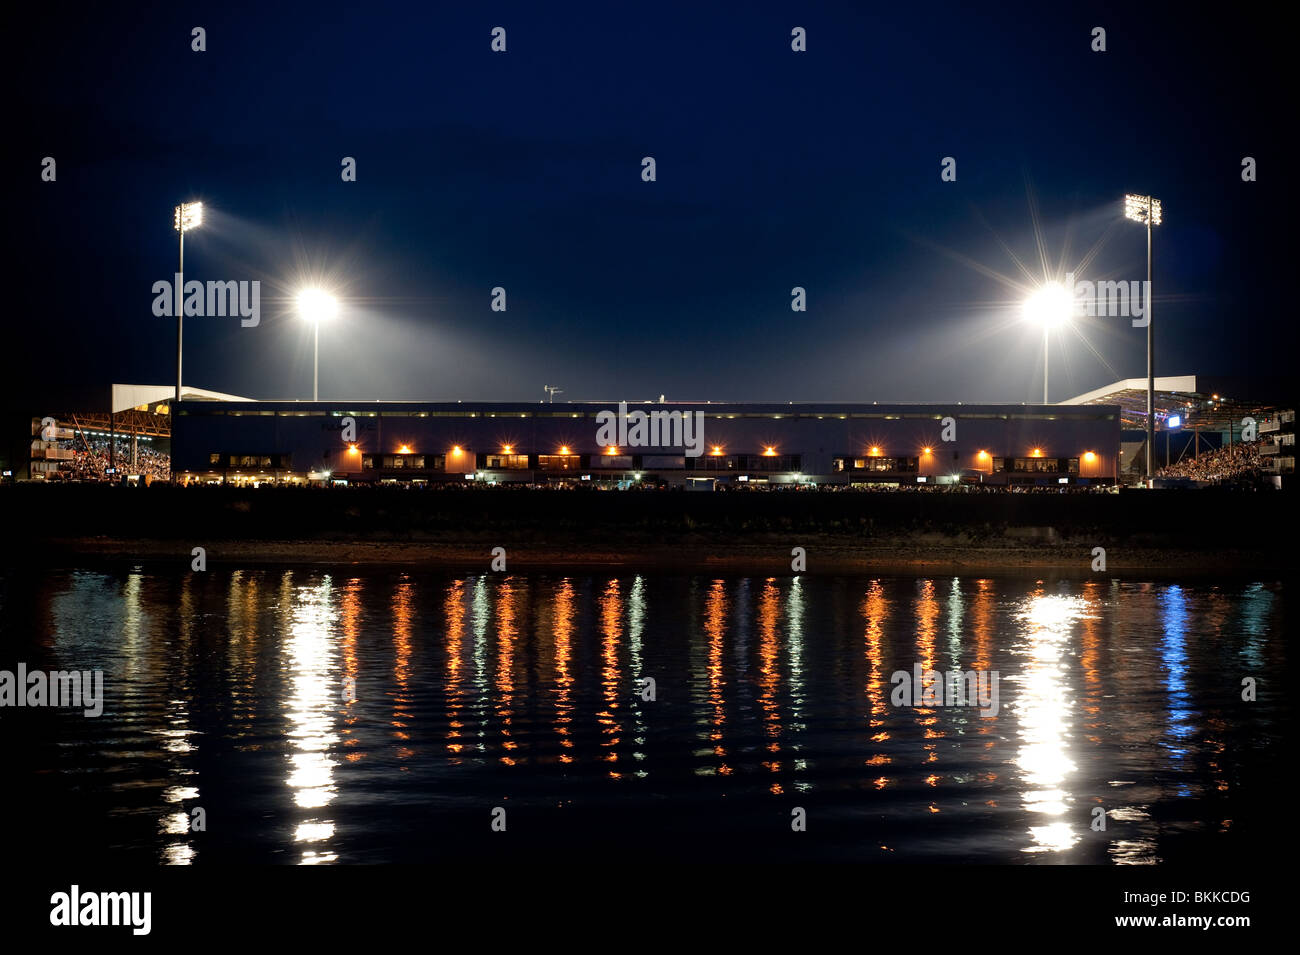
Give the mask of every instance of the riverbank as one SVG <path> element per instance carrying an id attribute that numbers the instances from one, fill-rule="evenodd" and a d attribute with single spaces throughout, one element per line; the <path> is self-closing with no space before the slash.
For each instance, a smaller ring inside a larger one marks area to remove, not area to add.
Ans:
<path id="1" fill-rule="evenodd" d="M 6 563 L 74 566 L 84 562 L 189 563 L 200 546 L 208 566 L 357 566 L 435 568 L 467 572 L 493 570 L 494 549 L 507 570 L 554 571 L 602 570 L 776 575 L 877 573 L 1195 576 L 1287 575 L 1297 570 L 1293 509 L 1281 494 L 1142 491 L 1111 495 L 992 495 L 814 492 L 732 494 L 672 492 L 441 491 L 112 488 L 0 488 L 0 519 L 10 531 Z"/>
<path id="2" fill-rule="evenodd" d="M 1104 570 L 1094 570 L 1092 550 L 1069 546 L 1026 547 L 965 545 L 954 541 L 881 541 L 866 545 L 818 536 L 803 538 L 803 574 L 880 574 L 1007 575 L 1184 577 L 1283 576 L 1296 572 L 1295 564 L 1250 551 L 1209 553 L 1153 548 L 1110 548 Z M 523 544 L 504 548 L 504 568 L 510 571 L 561 572 L 627 571 L 636 572 L 785 576 L 794 573 L 794 558 L 784 540 L 682 540 L 671 547 L 638 546 L 627 551 Z M 202 547 L 208 568 L 271 566 L 436 569 L 458 572 L 485 572 L 493 569 L 493 546 L 456 539 L 441 542 L 314 540 L 293 541 L 212 541 Z M 38 551 L 30 552 L 22 563 L 50 566 L 86 563 L 191 565 L 195 556 L 188 543 L 165 540 L 84 538 L 46 541 Z"/>

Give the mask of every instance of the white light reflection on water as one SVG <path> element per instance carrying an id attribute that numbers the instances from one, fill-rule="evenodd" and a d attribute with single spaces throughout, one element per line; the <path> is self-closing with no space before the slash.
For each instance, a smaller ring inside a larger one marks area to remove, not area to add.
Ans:
<path id="1" fill-rule="evenodd" d="M 338 590 L 318 573 L 257 570 L 220 577 L 54 576 L 14 618 L 37 623 L 21 653 L 48 666 L 104 666 L 107 703 L 103 719 L 72 724 L 62 713 L 41 714 L 42 750 L 23 783 L 37 793 L 57 771 L 107 823 L 78 836 L 107 858 L 199 864 L 228 855 L 314 864 L 368 858 L 400 861 L 446 850 L 445 833 L 420 844 L 429 793 L 455 812 L 485 792 L 537 785 L 528 797 L 571 791 L 576 799 L 625 799 L 638 810 L 668 806 L 654 824 L 694 823 L 699 805 L 717 805 L 728 836 L 745 836 L 754 809 L 809 788 L 842 800 L 844 840 L 833 852 L 856 859 L 878 826 L 899 862 L 961 857 L 977 861 L 1154 863 L 1266 843 L 1261 790 L 1249 788 L 1280 765 L 1285 709 L 1263 692 L 1248 726 L 1234 719 L 1238 689 L 1221 674 L 1284 663 L 1283 596 L 1276 585 L 1124 584 L 1092 579 L 1045 583 L 942 577 L 917 586 L 915 579 L 752 579 L 747 590 L 730 579 L 621 576 L 612 595 L 606 577 L 433 580 L 433 600 L 404 599 L 391 578 L 343 577 Z M 889 708 L 889 672 L 931 658 L 935 668 L 1001 669 L 1003 710 L 992 720 L 968 710 L 936 710 L 922 743 L 909 717 Z M 582 812 L 569 812 L 576 836 L 546 848 L 593 852 L 644 837 L 640 821 L 588 828 Z M 494 712 L 515 716 L 522 770 L 499 764 Z M 408 733 L 440 744 L 394 762 L 386 700 Z M 916 810 L 917 790 L 948 815 L 893 825 Z M 48 839 L 55 813 L 32 800 L 33 830 Z M 641 701 L 634 680 L 659 677 L 660 705 Z M 207 837 L 190 831 L 192 809 L 206 807 L 215 828 Z M 349 709 L 339 695 L 343 676 L 358 678 L 360 702 Z M 1093 805 L 1106 808 L 1109 833 L 1089 832 Z M 513 656 L 501 647 L 496 622 L 512 619 Z M 750 630 L 748 656 L 735 653 L 741 619 Z M 450 848 L 458 860 L 477 851 L 468 837 Z"/>
<path id="2" fill-rule="evenodd" d="M 1015 615 L 1025 629 L 1013 652 L 1027 658 L 1022 672 L 1005 679 L 1019 686 L 1009 710 L 1016 720 L 1021 744 L 1014 762 L 1021 770 L 1026 787 L 1022 794 L 1024 809 L 1044 819 L 1041 824 L 1029 827 L 1032 842 L 1023 848 L 1024 852 L 1065 851 L 1078 842 L 1081 837 L 1075 826 L 1063 819 L 1072 801 L 1064 783 L 1077 767 L 1071 758 L 1068 739 L 1074 705 L 1068 677 L 1071 666 L 1069 645 L 1073 623 L 1087 614 L 1088 604 L 1083 598 L 1042 593 L 1024 599 Z"/>
<path id="3" fill-rule="evenodd" d="M 646 614 L 645 599 L 645 583 L 642 575 L 637 575 L 633 582 L 628 605 L 629 668 L 634 687 L 638 687 L 642 674 L 642 636 Z M 634 693 L 631 707 L 634 720 L 633 731 L 633 741 L 635 745 L 632 756 L 639 766 L 633 771 L 638 778 L 645 778 L 649 773 L 642 767 L 646 758 L 643 748 L 646 743 L 647 726 L 640 693 Z"/>
<path id="4" fill-rule="evenodd" d="M 289 725 L 286 734 L 293 750 L 288 757 L 291 768 L 285 782 L 293 791 L 294 803 L 303 810 L 319 810 L 327 806 L 337 796 L 333 776 L 335 762 L 329 755 L 330 747 L 340 742 L 334 724 L 341 687 L 337 692 L 333 689 L 332 676 L 337 669 L 330 624 L 333 614 L 331 580 L 327 575 L 318 585 L 298 587 L 294 593 L 288 638 L 285 642 L 289 675 L 289 696 L 284 707 Z M 302 865 L 335 861 L 337 857 L 319 845 L 333 836 L 334 824 L 318 812 L 299 821 L 295 833 L 295 842 L 315 844 L 302 854 Z"/>
<path id="5" fill-rule="evenodd" d="M 786 622 L 787 630 L 787 666 L 790 696 L 790 713 L 789 730 L 791 738 L 790 749 L 794 754 L 801 754 L 805 751 L 800 738 L 806 731 L 806 694 L 804 654 L 804 616 L 806 612 L 803 579 L 797 575 L 791 581 L 788 593 Z M 809 769 L 809 760 L 802 755 L 797 755 L 792 764 L 795 775 L 793 787 L 796 791 L 805 792 L 812 790 L 812 783 L 804 778 Z"/>

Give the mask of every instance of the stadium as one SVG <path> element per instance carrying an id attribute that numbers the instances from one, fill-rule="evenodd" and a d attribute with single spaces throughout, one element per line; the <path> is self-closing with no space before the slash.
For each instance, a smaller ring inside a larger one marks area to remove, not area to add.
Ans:
<path id="1" fill-rule="evenodd" d="M 599 422 L 621 405 L 616 401 L 567 401 L 558 403 L 374 401 L 263 401 L 187 387 L 178 406 L 170 385 L 113 385 L 108 410 L 31 416 L 29 448 L 5 465 L 5 478 L 43 481 L 259 485 L 292 484 L 437 486 L 448 482 L 542 486 L 671 487 L 701 490 L 766 486 L 923 488 L 977 485 L 992 488 L 1106 488 L 1143 482 L 1145 454 L 1145 379 L 1125 379 L 1057 404 L 1016 405 L 833 403 L 742 403 L 651 401 L 624 404 L 631 414 L 700 421 L 699 448 L 602 439 Z M 1245 483 L 1280 486 L 1294 474 L 1294 410 L 1227 397 L 1211 381 L 1184 376 L 1156 379 L 1155 487 Z"/>

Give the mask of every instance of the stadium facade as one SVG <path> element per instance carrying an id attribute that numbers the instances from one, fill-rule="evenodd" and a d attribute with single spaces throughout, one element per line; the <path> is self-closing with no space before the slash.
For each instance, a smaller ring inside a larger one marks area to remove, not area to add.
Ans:
<path id="1" fill-rule="evenodd" d="M 539 484 L 584 481 L 602 483 L 649 482 L 692 487 L 713 486 L 716 482 L 762 484 L 945 484 L 954 482 L 1039 485 L 1116 483 L 1120 458 L 1121 412 L 1120 406 L 998 405 L 754 404 L 651 402 L 626 404 L 621 430 L 609 423 L 621 410 L 618 402 L 506 403 L 477 402 L 241 401 L 186 400 L 172 409 L 172 475 L 181 483 L 333 482 L 338 483 L 429 483 L 474 481 Z"/>

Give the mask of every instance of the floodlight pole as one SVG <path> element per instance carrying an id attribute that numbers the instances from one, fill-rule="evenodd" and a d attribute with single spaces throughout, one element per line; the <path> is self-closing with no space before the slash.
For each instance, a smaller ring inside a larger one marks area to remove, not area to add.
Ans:
<path id="1" fill-rule="evenodd" d="M 1146 221 L 1147 233 L 1147 282 L 1146 286 L 1147 328 L 1147 430 L 1146 453 L 1146 471 L 1148 479 L 1154 478 L 1153 459 L 1153 451 L 1155 427 L 1154 412 L 1154 325 L 1152 303 L 1152 219 L 1154 198 L 1148 196 Z"/>
<path id="2" fill-rule="evenodd" d="M 318 373 L 319 351 L 319 331 L 320 323 L 319 318 L 313 322 L 314 328 L 314 346 L 313 379 L 313 402 L 318 401 Z"/>
<path id="3" fill-rule="evenodd" d="M 1044 390 L 1043 405 L 1049 404 L 1048 377 L 1048 368 L 1049 364 L 1048 360 L 1049 348 L 1049 328 L 1045 323 L 1044 328 Z"/>
<path id="4" fill-rule="evenodd" d="M 179 258 L 177 278 L 176 301 L 177 331 L 176 382 L 175 402 L 180 403 L 182 395 L 182 359 L 183 313 L 184 231 L 184 204 L 177 206 L 177 222 L 179 238 Z"/>

